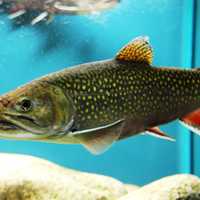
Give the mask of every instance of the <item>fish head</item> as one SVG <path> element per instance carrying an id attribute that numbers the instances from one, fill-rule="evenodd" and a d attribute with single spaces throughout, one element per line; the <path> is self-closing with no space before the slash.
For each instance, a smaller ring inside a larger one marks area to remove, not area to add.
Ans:
<path id="1" fill-rule="evenodd" d="M 54 85 L 49 84 L 45 83 L 39 83 L 31 83 L 24 86 L 8 93 L 0 97 L 0 137 L 10 138 L 17 139 L 42 139 L 54 135 L 56 136 L 60 134 L 68 131 L 72 125 L 73 119 L 73 107 L 69 98 L 65 94 L 62 89 Z"/>

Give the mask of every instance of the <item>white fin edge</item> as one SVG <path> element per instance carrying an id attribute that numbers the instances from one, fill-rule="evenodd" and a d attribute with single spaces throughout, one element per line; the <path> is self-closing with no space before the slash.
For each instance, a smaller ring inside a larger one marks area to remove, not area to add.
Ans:
<path id="1" fill-rule="evenodd" d="M 48 16 L 48 12 L 42 12 L 41 14 L 36 17 L 36 18 L 32 20 L 31 25 L 34 25 L 38 23 L 44 19 Z"/>
<path id="2" fill-rule="evenodd" d="M 80 131 L 71 132 L 67 135 L 72 136 L 83 134 L 92 132 L 97 131 L 111 127 L 116 125 L 125 120 L 122 120 L 124 119 L 120 120 L 119 120 L 110 124 L 103 126 L 98 127 L 96 128 L 88 129 Z"/>
<path id="3" fill-rule="evenodd" d="M 173 142 L 177 141 L 173 138 L 169 136 L 163 136 L 156 134 L 152 132 L 146 131 L 145 134 L 158 138 L 166 140 Z"/>
<path id="4" fill-rule="evenodd" d="M 137 40 L 143 41 L 148 43 L 149 45 L 150 43 L 150 37 L 148 36 L 143 35 L 145 36 L 139 36 L 133 39 L 130 43 L 131 43 Z"/>
<path id="5" fill-rule="evenodd" d="M 200 136 L 200 130 L 199 129 L 192 126 L 180 120 L 179 121 L 181 125 L 182 125 L 191 131 Z"/>
<path id="6" fill-rule="evenodd" d="M 21 16 L 22 14 L 23 16 L 26 12 L 27 11 L 23 9 L 18 11 L 17 11 L 13 13 L 8 16 L 9 19 L 14 19 Z"/>

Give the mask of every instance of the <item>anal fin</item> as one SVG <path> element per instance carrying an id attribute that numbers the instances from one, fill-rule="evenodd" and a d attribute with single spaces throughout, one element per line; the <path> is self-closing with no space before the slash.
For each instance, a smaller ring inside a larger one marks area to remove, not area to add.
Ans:
<path id="1" fill-rule="evenodd" d="M 170 136 L 169 136 L 163 132 L 157 127 L 153 127 L 148 129 L 147 128 L 146 134 L 151 135 L 151 136 L 167 140 L 171 141 L 175 141 L 175 139 Z"/>
<path id="2" fill-rule="evenodd" d="M 199 135 L 200 135 L 200 109 L 195 110 L 194 112 L 192 112 L 180 119 L 181 124 L 182 124 L 187 128 L 193 132 Z"/>

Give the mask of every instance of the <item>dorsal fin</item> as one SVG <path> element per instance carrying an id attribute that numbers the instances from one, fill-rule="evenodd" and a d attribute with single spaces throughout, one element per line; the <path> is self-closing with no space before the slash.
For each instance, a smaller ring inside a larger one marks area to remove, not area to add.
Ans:
<path id="1" fill-rule="evenodd" d="M 150 46 L 148 37 L 138 37 L 132 41 L 127 45 L 121 49 L 118 53 L 116 57 L 117 60 L 125 61 L 129 61 L 142 63 L 151 64 L 152 62 L 153 56 L 153 52 L 151 46 Z"/>

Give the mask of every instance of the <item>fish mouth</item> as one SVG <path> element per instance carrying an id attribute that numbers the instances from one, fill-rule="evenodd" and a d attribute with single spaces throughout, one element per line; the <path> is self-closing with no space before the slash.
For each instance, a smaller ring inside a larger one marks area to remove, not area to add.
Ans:
<path id="1" fill-rule="evenodd" d="M 0 120 L 0 130 L 5 130 L 3 131 L 9 130 L 7 131 L 12 130 L 19 130 L 20 128 L 20 127 L 12 123 L 5 120 Z"/>
<path id="2" fill-rule="evenodd" d="M 6 139 L 27 140 L 43 141 L 61 138 L 67 133 L 67 129 L 64 133 L 62 132 L 58 132 L 57 130 L 53 130 L 51 126 L 46 126 L 39 124 L 37 120 L 28 116 L 18 114 L 8 113 L 0 113 L 0 138 Z M 71 123 L 69 126 L 71 127 Z"/>
<path id="3" fill-rule="evenodd" d="M 47 135 L 45 130 L 39 126 L 34 119 L 24 116 L 20 115 L 16 115 L 4 113 L 0 115 L 0 137 L 2 138 L 6 138 L 19 139 L 17 138 L 24 139 L 38 139 L 45 138 Z"/>

